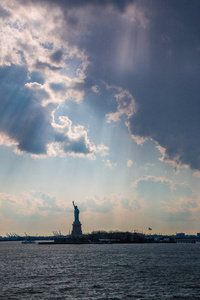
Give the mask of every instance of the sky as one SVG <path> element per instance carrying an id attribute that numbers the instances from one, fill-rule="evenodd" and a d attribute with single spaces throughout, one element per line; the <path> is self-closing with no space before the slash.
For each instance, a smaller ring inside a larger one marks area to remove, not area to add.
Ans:
<path id="1" fill-rule="evenodd" d="M 199 83 L 200 73 L 200 23 L 199 16 L 200 2 L 196 0 L 65 0 L 9 0 L 2 0 L 0 6 L 0 50 L 0 235 L 5 237 L 6 233 L 52 235 L 52 231 L 59 231 L 63 234 L 67 234 L 72 230 L 73 216 L 73 201 L 78 205 L 83 232 L 87 233 L 96 230 L 115 230 L 148 232 L 148 227 L 152 228 L 152 233 L 173 234 L 180 232 L 195 234 L 200 231 L 200 87 Z"/>

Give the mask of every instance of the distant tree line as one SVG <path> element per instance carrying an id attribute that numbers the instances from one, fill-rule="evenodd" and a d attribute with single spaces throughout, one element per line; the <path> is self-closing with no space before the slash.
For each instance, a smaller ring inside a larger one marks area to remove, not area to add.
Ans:
<path id="1" fill-rule="evenodd" d="M 125 231 L 127 232 L 117 231 L 110 231 L 108 232 L 100 230 L 98 231 L 92 231 L 91 233 L 86 235 L 87 239 L 88 239 L 93 242 L 96 242 L 100 240 L 109 240 L 117 242 L 129 243 L 136 242 L 144 242 L 145 240 L 145 235 L 137 232 L 131 232 Z"/>

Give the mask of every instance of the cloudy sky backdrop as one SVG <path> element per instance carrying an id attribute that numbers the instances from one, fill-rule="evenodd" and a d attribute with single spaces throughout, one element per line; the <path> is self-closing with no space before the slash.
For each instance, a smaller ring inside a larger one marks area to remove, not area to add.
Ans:
<path id="1" fill-rule="evenodd" d="M 183 232 L 196 234 L 200 229 L 200 140 L 199 136 L 200 122 L 200 84 L 200 25 L 199 16 L 200 2 L 196 0 L 66 0 L 27 0 L 2 0 L 0 7 L 0 50 L 0 236 L 10 232 L 51 235 L 53 230 L 60 230 L 64 234 L 68 234 L 73 220 L 72 200 L 78 205 L 84 233 L 98 229 L 109 230 L 136 230 L 147 232 L 149 226 L 157 233 L 168 233 Z"/>

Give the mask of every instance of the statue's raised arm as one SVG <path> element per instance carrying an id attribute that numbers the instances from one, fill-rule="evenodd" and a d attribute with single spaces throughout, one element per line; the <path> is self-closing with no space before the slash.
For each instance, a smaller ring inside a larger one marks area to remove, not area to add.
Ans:
<path id="1" fill-rule="evenodd" d="M 74 222 L 79 222 L 77 223 L 81 222 L 79 220 L 79 211 L 78 207 L 74 204 L 74 200 L 72 203 L 74 207 Z"/>

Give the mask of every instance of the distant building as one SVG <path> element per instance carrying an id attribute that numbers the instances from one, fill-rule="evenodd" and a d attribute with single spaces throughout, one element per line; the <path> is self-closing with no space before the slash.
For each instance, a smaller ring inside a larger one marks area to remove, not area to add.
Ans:
<path id="1" fill-rule="evenodd" d="M 174 237 L 179 238 L 185 238 L 185 233 L 176 233 L 176 236 Z"/>

